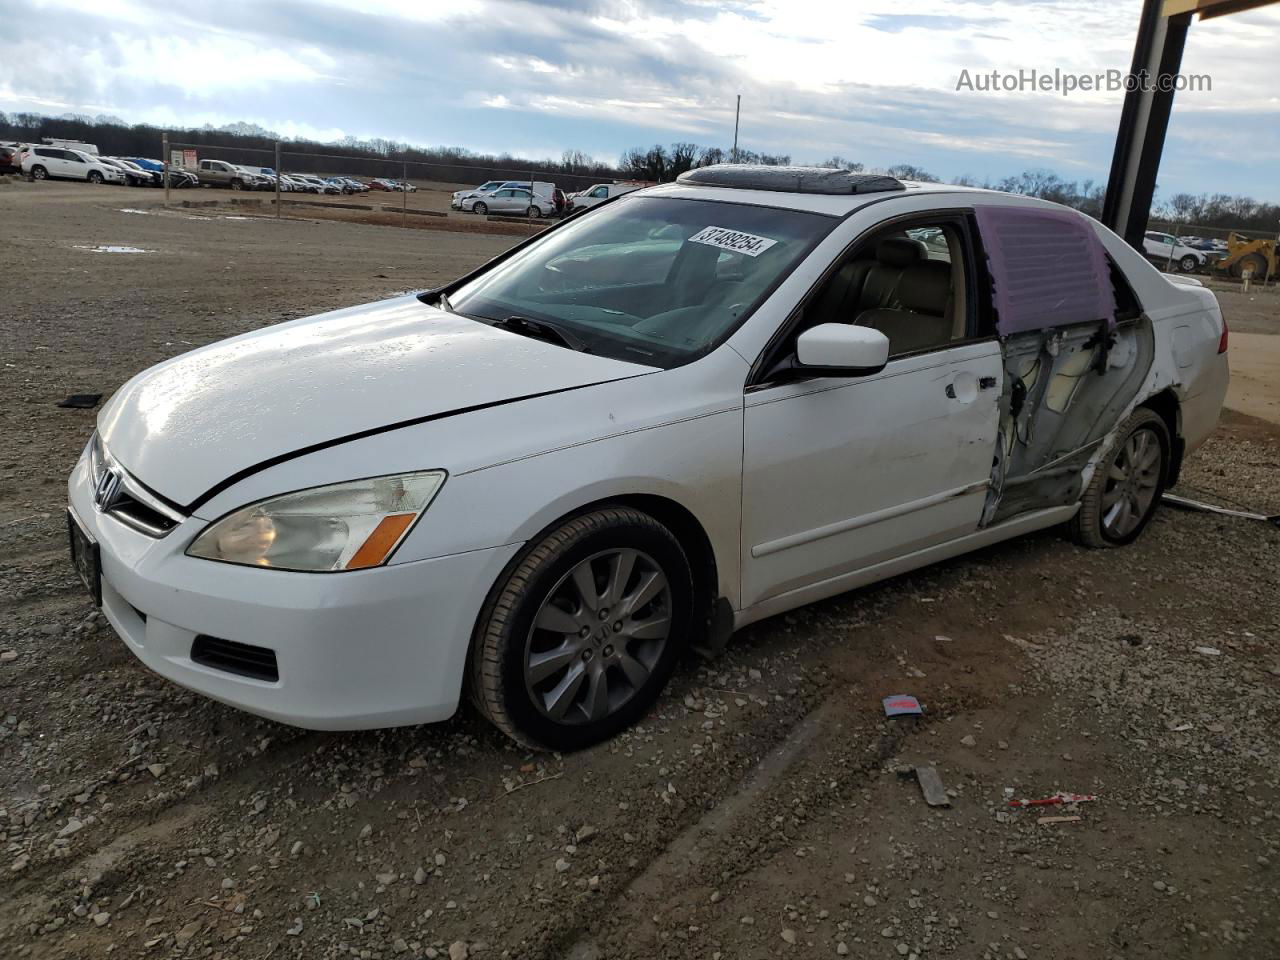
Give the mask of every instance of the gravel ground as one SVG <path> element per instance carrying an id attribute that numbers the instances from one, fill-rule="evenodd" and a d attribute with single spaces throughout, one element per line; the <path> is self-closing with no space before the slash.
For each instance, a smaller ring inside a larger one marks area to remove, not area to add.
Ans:
<path id="1" fill-rule="evenodd" d="M 1280 533 L 1260 523 L 1162 509 L 1138 545 L 1109 553 L 1083 550 L 1046 531 L 750 627 L 713 663 L 690 659 L 646 722 L 611 743 L 571 756 L 524 754 L 468 711 L 441 726 L 352 734 L 298 732 L 201 699 L 147 673 L 92 611 L 64 556 L 64 478 L 91 430 L 93 414 L 53 406 L 67 392 L 110 392 L 138 369 L 200 343 L 287 318 L 433 284 L 501 250 L 511 239 L 332 223 L 235 220 L 155 213 L 143 191 L 46 184 L 5 188 L 0 203 L 9 238 L 0 337 L 0 641 L 0 955 L 21 957 L 576 958 L 1151 958 L 1280 956 L 1276 753 L 1280 698 Z M 1187 467 L 1180 492 L 1280 514 L 1280 428 L 1233 413 Z M 950 807 L 927 807 L 910 769 L 933 764 L 948 790 Z M 927 707 L 924 719 L 883 719 L 880 697 L 911 692 Z M 1007 802 L 1064 791 L 1098 796 L 1077 806 L 1019 809 Z M 154 251 L 114 255 L 83 250 L 107 243 Z"/>

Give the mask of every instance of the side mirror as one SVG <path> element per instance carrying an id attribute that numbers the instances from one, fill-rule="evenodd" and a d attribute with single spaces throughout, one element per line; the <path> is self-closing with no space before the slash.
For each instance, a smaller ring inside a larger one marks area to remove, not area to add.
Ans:
<path id="1" fill-rule="evenodd" d="M 887 363 L 890 346 L 889 338 L 883 333 L 870 327 L 839 323 L 823 323 L 810 328 L 799 335 L 796 344 L 796 364 L 800 370 L 828 376 L 856 376 L 880 372 Z"/>

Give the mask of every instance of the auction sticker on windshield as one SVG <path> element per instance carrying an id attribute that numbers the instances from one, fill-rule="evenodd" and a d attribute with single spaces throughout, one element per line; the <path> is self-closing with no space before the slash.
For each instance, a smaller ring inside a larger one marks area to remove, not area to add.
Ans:
<path id="1" fill-rule="evenodd" d="M 689 238 L 689 242 L 696 242 L 743 254 L 754 258 L 772 247 L 778 241 L 717 226 L 708 226 Z"/>

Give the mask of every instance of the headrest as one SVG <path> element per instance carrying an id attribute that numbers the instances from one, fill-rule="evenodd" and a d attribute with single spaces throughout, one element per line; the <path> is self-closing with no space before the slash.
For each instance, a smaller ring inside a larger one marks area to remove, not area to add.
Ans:
<path id="1" fill-rule="evenodd" d="M 927 260 L 905 269 L 896 287 L 898 299 L 904 309 L 916 312 L 942 316 L 946 311 L 946 305 L 951 293 L 951 265 L 941 261 Z"/>
<path id="2" fill-rule="evenodd" d="M 927 255 L 927 247 L 923 242 L 905 237 L 892 237 L 879 242 L 876 247 L 876 257 L 880 264 L 887 267 L 902 269 L 926 259 Z"/>

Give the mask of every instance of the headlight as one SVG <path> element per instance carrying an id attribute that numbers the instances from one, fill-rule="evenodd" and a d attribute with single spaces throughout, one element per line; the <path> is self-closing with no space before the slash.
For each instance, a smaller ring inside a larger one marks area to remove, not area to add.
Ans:
<path id="1" fill-rule="evenodd" d="M 297 571 L 324 572 L 366 568 L 384 564 L 441 487 L 447 475 L 441 470 L 380 477 L 313 488 L 264 500 L 233 512 L 205 528 L 186 552 L 191 556 L 234 563 Z"/>

